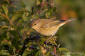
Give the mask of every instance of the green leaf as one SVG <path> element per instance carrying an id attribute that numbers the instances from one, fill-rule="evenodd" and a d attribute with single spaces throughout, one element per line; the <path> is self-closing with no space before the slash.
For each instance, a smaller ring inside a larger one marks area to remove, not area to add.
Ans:
<path id="1" fill-rule="evenodd" d="M 7 50 L 0 50 L 0 56 L 10 56 L 10 55 Z"/>
<path id="2" fill-rule="evenodd" d="M 22 17 L 22 13 L 18 12 L 20 13 L 16 13 L 12 16 L 11 20 L 12 22 L 16 21 L 19 17 Z"/>
<path id="3" fill-rule="evenodd" d="M 35 0 L 22 0 L 26 6 L 27 10 L 30 11 L 31 11 L 32 6 L 36 5 L 35 4 Z"/>
<path id="4" fill-rule="evenodd" d="M 6 5 L 2 5 L 2 7 L 4 11 L 5 14 L 8 15 L 8 6 Z"/>
<path id="5" fill-rule="evenodd" d="M 67 51 L 68 53 L 69 50 L 65 48 L 59 48 L 59 51 L 63 52 L 61 51 Z"/>

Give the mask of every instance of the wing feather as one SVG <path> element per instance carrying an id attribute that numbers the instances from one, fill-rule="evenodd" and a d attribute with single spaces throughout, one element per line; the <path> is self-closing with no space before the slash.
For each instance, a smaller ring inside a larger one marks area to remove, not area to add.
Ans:
<path id="1" fill-rule="evenodd" d="M 46 24 L 41 27 L 43 28 L 47 28 L 55 26 L 59 24 L 61 22 L 59 21 L 53 21 L 49 22 Z"/>

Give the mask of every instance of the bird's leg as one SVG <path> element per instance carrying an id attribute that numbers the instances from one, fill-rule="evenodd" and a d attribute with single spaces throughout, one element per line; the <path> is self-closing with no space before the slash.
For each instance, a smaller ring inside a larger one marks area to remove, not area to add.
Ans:
<path id="1" fill-rule="evenodd" d="M 45 44 L 49 45 L 53 43 L 49 43 L 52 41 L 50 41 L 53 37 L 54 36 L 50 36 L 50 38 L 49 36 L 45 42 Z"/>
<path id="2" fill-rule="evenodd" d="M 52 36 L 51 36 L 45 41 L 48 41 L 54 37 Z"/>

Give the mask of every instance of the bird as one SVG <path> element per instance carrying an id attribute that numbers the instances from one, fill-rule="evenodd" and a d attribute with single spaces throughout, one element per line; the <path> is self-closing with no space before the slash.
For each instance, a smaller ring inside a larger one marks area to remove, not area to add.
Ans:
<path id="1" fill-rule="evenodd" d="M 65 20 L 61 19 L 60 20 L 54 19 L 38 19 L 32 20 L 31 27 L 36 31 L 42 35 L 47 36 L 51 36 L 46 40 L 46 44 L 50 42 L 47 40 L 49 40 L 58 32 L 59 28 L 68 23 L 74 20 L 76 18 L 72 18 L 70 19 Z M 53 55 L 56 56 L 59 54 L 56 54 L 56 47 L 58 45 L 54 44 L 57 45 L 55 46 L 54 47 Z"/>
<path id="2" fill-rule="evenodd" d="M 36 19 L 32 21 L 31 26 L 33 29 L 42 35 L 47 36 L 53 36 L 58 32 L 59 28 L 66 24 L 67 23 L 68 23 L 74 20 L 74 18 L 72 18 L 70 19 L 65 20 L 61 19 L 60 20 L 54 19 Z"/>

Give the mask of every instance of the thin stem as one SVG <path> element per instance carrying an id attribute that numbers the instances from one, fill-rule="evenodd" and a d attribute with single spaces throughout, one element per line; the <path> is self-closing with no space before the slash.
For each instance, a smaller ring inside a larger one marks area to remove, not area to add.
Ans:
<path id="1" fill-rule="evenodd" d="M 12 25 L 13 25 L 12 21 L 11 20 L 8 16 L 4 14 L 0 14 L 2 16 L 8 20 L 11 26 Z"/>

